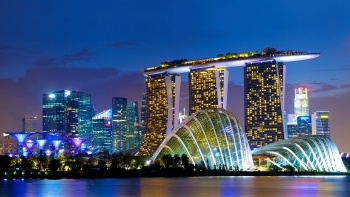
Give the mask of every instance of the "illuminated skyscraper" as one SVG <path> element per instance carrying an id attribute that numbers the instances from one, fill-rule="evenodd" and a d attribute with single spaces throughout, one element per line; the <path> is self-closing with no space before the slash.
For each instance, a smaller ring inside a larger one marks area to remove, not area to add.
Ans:
<path id="1" fill-rule="evenodd" d="M 112 111 L 113 110 L 109 109 L 97 114 L 92 118 L 93 120 L 93 129 L 92 146 L 100 151 L 107 151 L 112 154 L 112 138 L 111 134 L 112 128 L 112 121 L 111 123 L 112 115 Z"/>
<path id="2" fill-rule="evenodd" d="M 251 147 L 258 147 L 266 145 L 270 143 L 282 140 L 285 138 L 283 116 L 284 118 L 284 94 L 285 72 L 285 67 L 282 63 L 278 63 L 275 61 L 265 62 L 247 63 L 244 69 L 244 94 L 245 116 L 245 131 Z"/>
<path id="3" fill-rule="evenodd" d="M 126 113 L 127 99 L 125 98 L 117 97 L 113 97 L 112 100 L 112 149 L 113 153 L 117 153 L 126 150 Z"/>
<path id="4" fill-rule="evenodd" d="M 36 132 L 37 130 L 37 116 L 24 116 L 26 117 L 22 118 L 22 131 L 27 132 Z"/>
<path id="5" fill-rule="evenodd" d="M 147 96 L 147 124 L 139 154 L 142 155 L 151 155 L 154 153 L 165 138 L 178 123 L 179 105 L 179 97 L 181 81 L 181 77 L 175 74 L 171 74 L 163 73 L 164 74 L 152 75 L 148 76 L 146 80 Z"/>
<path id="6" fill-rule="evenodd" d="M 142 137 L 142 130 L 139 123 L 138 108 L 138 103 L 136 102 L 132 102 L 131 104 L 126 107 L 126 150 L 129 150 L 140 146 L 141 145 Z M 141 129 L 141 134 L 140 132 Z"/>
<path id="7" fill-rule="evenodd" d="M 317 111 L 313 114 L 312 115 L 312 134 L 314 135 L 318 135 L 323 136 L 330 137 L 330 126 L 329 115 L 329 111 Z"/>
<path id="8" fill-rule="evenodd" d="M 70 131 L 73 135 L 74 136 L 89 138 L 89 143 L 92 137 L 92 121 L 93 111 L 91 101 L 91 94 L 78 91 L 70 91 L 70 93 L 67 97 L 66 106 L 65 105 L 66 127 L 65 125 L 66 131 Z"/>
<path id="9" fill-rule="evenodd" d="M 197 110 L 206 109 L 209 107 L 222 108 L 226 109 L 227 103 L 228 78 L 229 73 L 226 68 L 222 68 L 212 67 L 214 68 L 196 69 L 191 69 L 190 73 L 188 74 L 189 78 L 189 115 L 194 114 Z"/>
<path id="10" fill-rule="evenodd" d="M 91 101 L 91 95 L 87 93 L 77 91 L 61 90 L 63 91 L 58 91 L 48 94 L 43 94 L 43 131 L 55 131 L 70 132 L 72 136 L 89 137 L 92 133 L 92 113 L 93 113 Z"/>
<path id="11" fill-rule="evenodd" d="M 141 114 L 141 120 L 140 124 L 142 128 L 143 131 L 145 131 L 147 122 L 147 95 L 148 94 L 144 93 L 142 99 Z"/>
<path id="12" fill-rule="evenodd" d="M 296 117 L 301 116 L 309 116 L 309 106 L 308 99 L 307 88 L 295 88 L 295 92 L 294 107 L 294 113 Z"/>

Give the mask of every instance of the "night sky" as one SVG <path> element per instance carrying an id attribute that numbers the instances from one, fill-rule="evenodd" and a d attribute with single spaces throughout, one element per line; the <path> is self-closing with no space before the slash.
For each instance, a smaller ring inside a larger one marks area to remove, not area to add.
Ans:
<path id="1" fill-rule="evenodd" d="M 38 130 L 41 130 L 42 94 L 65 89 L 81 91 L 91 93 L 94 107 L 100 111 L 110 108 L 113 96 L 127 97 L 129 102 L 140 101 L 145 90 L 145 79 L 141 72 L 145 69 L 166 60 L 214 57 L 220 53 L 248 51 L 260 51 L 267 47 L 275 47 L 279 50 L 295 50 L 309 52 L 321 52 L 321 57 L 312 60 L 287 63 L 286 113 L 293 113 L 294 88 L 300 86 L 309 87 L 309 95 L 310 113 L 319 110 L 329 110 L 331 117 L 331 137 L 336 143 L 341 151 L 350 152 L 349 114 L 350 110 L 350 1 L 344 0 L 332 1 L 328 0 L 320 1 L 303 0 L 285 1 L 260 0 L 246 1 L 223 0 L 219 1 L 195 1 L 191 0 L 163 1 L 157 0 L 143 1 L 139 0 L 121 1 L 90 1 L 84 0 L 37 1 L 0 0 L 0 132 L 21 130 L 21 117 L 34 114 L 39 116 Z M 228 110 L 234 113 L 243 124 L 243 68 L 230 68 L 229 99 Z M 182 107 L 187 107 L 187 75 L 182 75 Z"/>

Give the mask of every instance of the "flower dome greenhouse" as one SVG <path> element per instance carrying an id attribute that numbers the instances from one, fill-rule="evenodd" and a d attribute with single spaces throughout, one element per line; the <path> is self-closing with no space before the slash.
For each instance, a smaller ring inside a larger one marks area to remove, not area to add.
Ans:
<path id="1" fill-rule="evenodd" d="M 243 129 L 238 121 L 233 114 L 223 109 L 218 109 L 210 108 L 206 110 L 200 110 L 193 114 L 193 115 L 186 119 L 186 123 L 181 124 L 172 131 L 165 139 L 155 153 L 152 158 L 154 160 L 165 154 L 176 154 L 180 155 L 185 154 L 189 157 L 190 161 L 194 164 L 203 164 L 206 168 L 211 169 L 222 166 L 229 170 L 237 169 L 240 170 L 246 170 L 253 167 L 253 162 L 250 148 Z"/>
<path id="2" fill-rule="evenodd" d="M 331 139 L 327 137 L 317 136 L 306 136 L 300 137 L 287 139 L 282 141 L 272 143 L 254 150 L 252 152 L 253 156 L 257 156 L 261 155 L 273 157 L 276 159 L 269 161 L 280 167 L 284 165 L 292 166 L 295 170 L 300 171 L 313 171 L 336 172 L 345 172 L 346 169 L 341 159 L 338 149 L 334 143 Z"/>

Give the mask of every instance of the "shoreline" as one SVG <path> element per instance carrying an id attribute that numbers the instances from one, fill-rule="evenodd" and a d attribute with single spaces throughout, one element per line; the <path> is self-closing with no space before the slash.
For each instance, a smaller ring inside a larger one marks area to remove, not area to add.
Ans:
<path id="1" fill-rule="evenodd" d="M 15 175 L 1 175 L 0 179 L 47 179 L 51 180 L 64 179 L 81 179 L 112 178 L 132 178 L 155 177 L 173 178 L 182 177 L 204 177 L 227 176 L 350 176 L 350 172 L 263 172 L 255 171 L 257 172 L 238 171 L 230 172 L 217 170 L 207 171 L 199 171 L 177 170 L 172 169 L 172 170 L 153 171 L 143 170 L 127 170 L 105 171 L 72 172 L 70 171 L 42 172 L 30 173 L 24 174 L 20 173 Z"/>

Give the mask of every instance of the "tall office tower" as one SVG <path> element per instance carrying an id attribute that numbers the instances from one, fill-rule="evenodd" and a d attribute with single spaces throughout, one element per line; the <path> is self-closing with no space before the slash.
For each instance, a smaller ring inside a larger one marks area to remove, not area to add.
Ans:
<path id="1" fill-rule="evenodd" d="M 112 121 L 111 123 L 112 117 L 112 111 L 113 110 L 109 109 L 104 111 L 93 116 L 93 127 L 92 146 L 95 148 L 99 149 L 99 151 L 107 151 L 112 154 L 112 135 L 111 137 L 112 131 Z"/>
<path id="2" fill-rule="evenodd" d="M 188 75 L 189 79 L 189 115 L 193 114 L 198 110 L 205 109 L 209 107 L 220 108 L 227 109 L 227 103 L 228 81 L 229 73 L 226 68 L 218 67 L 214 67 L 212 68 L 196 69 L 192 69 Z"/>
<path id="3" fill-rule="evenodd" d="M 312 115 L 312 134 L 315 135 L 325 136 L 330 137 L 330 126 L 329 115 L 329 111 L 317 111 L 313 114 Z"/>
<path id="4" fill-rule="evenodd" d="M 37 116 L 24 116 L 26 117 L 22 118 L 22 131 L 27 132 L 36 132 L 37 130 Z"/>
<path id="5" fill-rule="evenodd" d="M 113 153 L 117 153 L 126 150 L 126 113 L 127 99 L 125 98 L 117 97 L 113 97 L 112 100 L 112 151 Z"/>
<path id="6" fill-rule="evenodd" d="M 244 94 L 245 116 L 245 129 L 248 141 L 249 141 L 251 148 L 263 146 L 273 142 L 279 141 L 286 138 L 284 131 L 284 95 L 285 73 L 285 66 L 281 63 L 274 61 L 269 62 L 265 62 L 247 63 L 244 69 Z"/>
<path id="7" fill-rule="evenodd" d="M 148 94 L 144 93 L 142 99 L 141 114 L 141 120 L 140 124 L 143 130 L 144 131 L 145 131 L 147 122 L 147 95 Z"/>
<path id="8" fill-rule="evenodd" d="M 295 88 L 295 92 L 294 107 L 294 112 L 296 117 L 301 116 L 309 116 L 309 106 L 308 99 L 307 88 Z"/>
<path id="9" fill-rule="evenodd" d="M 89 137 L 92 133 L 92 115 L 93 113 L 91 101 L 91 95 L 87 93 L 77 91 L 61 90 L 63 91 L 58 91 L 48 94 L 43 94 L 43 131 L 55 131 L 70 132 L 71 136 Z"/>
<path id="10" fill-rule="evenodd" d="M 151 75 L 146 78 L 147 100 L 147 124 L 139 154 L 142 155 L 152 155 L 157 149 L 164 139 L 165 139 L 166 135 L 170 134 L 171 130 L 178 125 L 179 103 L 179 98 L 181 81 L 181 77 L 175 74 L 171 74 L 163 73 L 164 74 Z"/>
<path id="11" fill-rule="evenodd" d="M 138 109 L 138 103 L 136 102 L 132 102 L 131 104 L 126 107 L 126 150 L 129 150 L 135 148 L 139 143 L 139 132 L 136 130 L 138 129 L 137 126 L 139 126 Z"/>
<path id="12" fill-rule="evenodd" d="M 91 102 L 91 94 L 78 91 L 70 91 L 70 93 L 67 97 L 66 106 L 65 105 L 66 123 L 66 127 L 65 125 L 66 131 L 72 132 L 72 136 L 76 136 L 89 138 L 88 142 L 85 143 L 87 144 L 91 141 L 92 137 L 92 126 L 93 128 L 92 122 L 93 110 Z"/>

